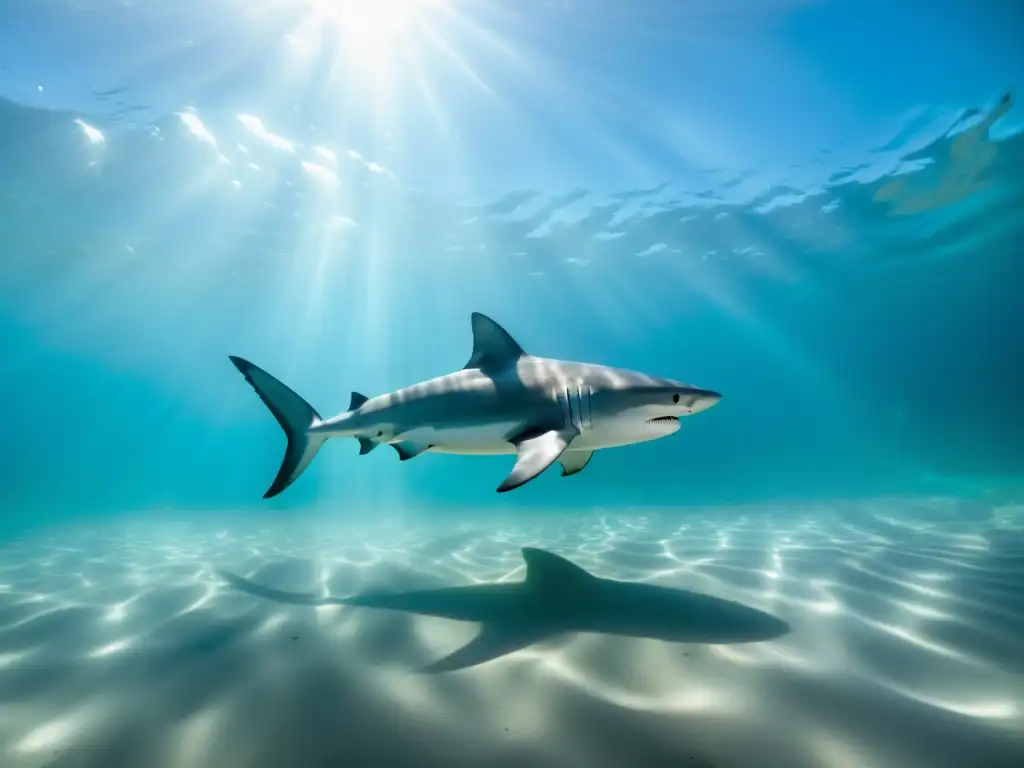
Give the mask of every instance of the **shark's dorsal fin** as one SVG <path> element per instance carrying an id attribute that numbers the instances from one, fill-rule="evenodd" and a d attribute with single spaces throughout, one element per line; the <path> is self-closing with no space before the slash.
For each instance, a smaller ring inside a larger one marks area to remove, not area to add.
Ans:
<path id="1" fill-rule="evenodd" d="M 474 312 L 471 316 L 473 336 L 473 352 L 464 369 L 478 368 L 485 371 L 501 369 L 512 365 L 526 353 L 507 331 L 492 319 L 478 312 Z"/>
<path id="2" fill-rule="evenodd" d="M 360 393 L 352 390 L 349 409 L 350 412 L 361 407 L 370 398 Z"/>
<path id="3" fill-rule="evenodd" d="M 583 580 L 591 580 L 595 577 L 579 566 L 560 556 L 544 550 L 525 546 L 521 551 L 526 567 L 525 583 L 532 585 L 550 585 L 554 586 L 577 583 Z"/>

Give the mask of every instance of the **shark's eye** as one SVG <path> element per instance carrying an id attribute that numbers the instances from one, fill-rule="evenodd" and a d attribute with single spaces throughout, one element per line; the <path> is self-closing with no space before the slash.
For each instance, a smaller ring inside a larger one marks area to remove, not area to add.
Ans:
<path id="1" fill-rule="evenodd" d="M 678 404 L 680 400 L 680 396 L 677 392 L 676 394 L 674 394 L 672 399 L 674 404 Z"/>

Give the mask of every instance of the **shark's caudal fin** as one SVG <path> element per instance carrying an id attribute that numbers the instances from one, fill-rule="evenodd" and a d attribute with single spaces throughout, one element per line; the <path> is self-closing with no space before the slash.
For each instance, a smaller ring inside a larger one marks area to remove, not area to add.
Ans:
<path id="1" fill-rule="evenodd" d="M 326 439 L 323 435 L 309 434 L 309 429 L 320 423 L 321 419 L 315 410 L 298 395 L 281 382 L 257 366 L 239 357 L 230 356 L 231 361 L 247 380 L 280 424 L 287 438 L 287 446 L 281 466 L 272 484 L 264 494 L 264 498 L 270 498 L 279 494 L 297 479 L 308 466 Z"/>
<path id="2" fill-rule="evenodd" d="M 322 597 L 312 594 L 290 592 L 276 589 L 258 584 L 226 570 L 217 569 L 218 574 L 231 586 L 242 592 L 265 599 L 284 604 L 319 606 L 344 603 L 339 598 Z"/>

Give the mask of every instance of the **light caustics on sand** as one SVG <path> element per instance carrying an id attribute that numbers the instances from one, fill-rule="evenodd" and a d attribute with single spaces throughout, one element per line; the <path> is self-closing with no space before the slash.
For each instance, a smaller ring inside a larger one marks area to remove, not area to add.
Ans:
<path id="1" fill-rule="evenodd" d="M 1024 641 L 1005 607 L 1024 584 L 1024 570 L 993 556 L 1012 534 L 990 526 L 902 522 L 897 508 L 880 504 L 834 512 L 824 507 L 803 515 L 731 510 L 634 516 L 553 514 L 524 521 L 380 524 L 223 521 L 112 526 L 25 539 L 0 550 L 0 690 L 14 691 L 0 722 L 0 755 L 10 768 L 33 767 L 44 753 L 75 755 L 90 747 L 132 743 L 137 764 L 153 764 L 160 749 L 172 765 L 261 766 L 259 755 L 273 753 L 262 732 L 247 728 L 258 699 L 263 723 L 286 716 L 313 674 L 332 690 L 345 690 L 349 705 L 377 713 L 401 733 L 421 722 L 424 755 L 446 755 L 442 743 L 493 738 L 492 750 L 537 743 L 583 757 L 594 737 L 581 713 L 598 706 L 658 719 L 643 728 L 649 749 L 696 750 L 719 766 L 741 766 L 748 751 L 771 731 L 774 765 L 928 766 L 966 764 L 982 742 L 997 755 L 1013 754 L 1015 733 L 1024 725 L 1024 695 L 1016 679 Z M 277 588 L 328 595 L 521 580 L 523 544 L 561 552 L 596 575 L 690 589 L 760 607 L 789 622 L 793 630 L 778 641 L 739 646 L 684 645 L 586 634 L 558 638 L 465 671 L 435 678 L 411 671 L 465 643 L 476 631 L 468 624 L 356 608 L 280 606 L 224 588 L 214 571 L 224 565 Z M 232 754 L 230 734 L 242 729 L 255 741 L 241 754 Z M 898 746 L 886 735 L 893 716 L 906 723 Z M 366 733 L 359 747 L 394 748 Z M 301 738 L 332 739 L 299 728 Z"/>

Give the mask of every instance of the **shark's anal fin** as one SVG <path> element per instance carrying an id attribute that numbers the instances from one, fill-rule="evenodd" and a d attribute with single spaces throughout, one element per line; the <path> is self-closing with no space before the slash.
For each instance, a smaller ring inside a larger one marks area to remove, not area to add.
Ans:
<path id="1" fill-rule="evenodd" d="M 351 394 L 350 404 L 348 411 L 354 411 L 361 407 L 370 398 L 358 392 L 354 391 Z"/>
<path id="2" fill-rule="evenodd" d="M 526 354 L 508 332 L 492 319 L 475 311 L 471 316 L 473 336 L 473 353 L 463 369 L 479 369 L 485 372 L 504 369 L 515 364 L 518 359 Z"/>
<path id="3" fill-rule="evenodd" d="M 469 642 L 452 653 L 421 669 L 421 673 L 432 674 L 450 672 L 478 665 L 515 652 L 548 638 L 552 633 L 535 626 L 527 628 L 502 624 L 484 624 L 477 635 Z"/>
<path id="4" fill-rule="evenodd" d="M 513 469 L 497 489 L 499 493 L 515 489 L 531 480 L 545 470 L 563 454 L 572 440 L 578 433 L 576 428 L 561 429 L 539 432 L 535 430 L 526 432 L 523 436 L 510 440 L 517 448 L 517 458 Z"/>
<path id="5" fill-rule="evenodd" d="M 593 457 L 593 451 L 567 451 L 558 459 L 563 469 L 562 476 L 565 477 L 581 472 L 587 465 Z"/>
<path id="6" fill-rule="evenodd" d="M 410 441 L 404 441 L 391 444 L 398 454 L 402 462 L 413 458 L 428 450 L 434 446 L 427 444 L 420 444 Z"/>

